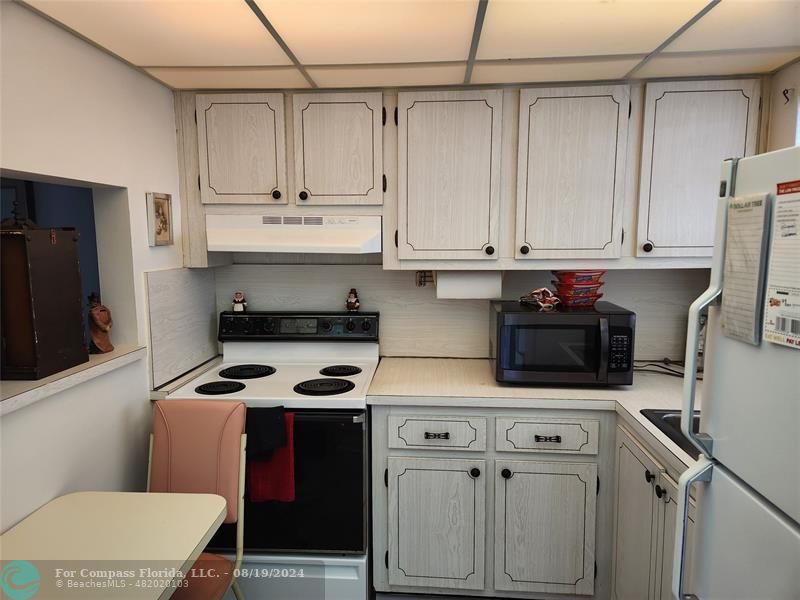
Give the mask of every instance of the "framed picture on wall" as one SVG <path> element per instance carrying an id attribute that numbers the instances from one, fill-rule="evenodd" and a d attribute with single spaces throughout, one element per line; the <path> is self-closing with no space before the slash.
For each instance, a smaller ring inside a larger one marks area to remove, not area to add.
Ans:
<path id="1" fill-rule="evenodd" d="M 154 246 L 173 245 L 173 229 L 171 203 L 171 194 L 151 193 L 146 193 L 147 206 L 149 245 Z"/>

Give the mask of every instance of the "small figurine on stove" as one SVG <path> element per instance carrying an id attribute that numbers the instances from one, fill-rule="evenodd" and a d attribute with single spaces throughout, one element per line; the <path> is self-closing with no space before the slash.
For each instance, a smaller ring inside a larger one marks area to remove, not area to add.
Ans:
<path id="1" fill-rule="evenodd" d="M 95 354 L 107 353 L 113 351 L 114 347 L 110 340 L 109 333 L 113 324 L 111 313 L 109 309 L 101 303 L 99 295 L 94 291 L 88 298 L 89 306 L 89 327 L 91 340 L 90 347 L 90 353 Z"/>
<path id="2" fill-rule="evenodd" d="M 243 292 L 239 291 L 236 291 L 233 296 L 232 305 L 232 312 L 246 312 L 247 306 L 247 302 Z"/>
<path id="3" fill-rule="evenodd" d="M 351 288 L 348 295 L 346 299 L 346 307 L 349 312 L 357 312 L 360 307 L 360 302 L 358 296 L 356 288 Z"/>

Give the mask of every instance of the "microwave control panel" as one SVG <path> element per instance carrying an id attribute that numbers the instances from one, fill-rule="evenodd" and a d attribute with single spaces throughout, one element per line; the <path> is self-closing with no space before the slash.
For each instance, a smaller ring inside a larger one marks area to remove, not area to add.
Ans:
<path id="1" fill-rule="evenodd" d="M 609 366 L 609 371 L 628 371 L 632 369 L 631 335 L 628 333 L 612 333 L 610 337 Z"/>

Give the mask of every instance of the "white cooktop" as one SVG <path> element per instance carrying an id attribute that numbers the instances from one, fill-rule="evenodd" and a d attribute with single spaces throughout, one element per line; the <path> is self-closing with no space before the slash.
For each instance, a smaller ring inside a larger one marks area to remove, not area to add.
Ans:
<path id="1" fill-rule="evenodd" d="M 223 347 L 223 363 L 205 373 L 168 395 L 166 399 L 203 399 L 244 401 L 248 406 L 257 407 L 283 406 L 287 408 L 341 409 L 365 409 L 367 391 L 378 364 L 378 345 L 374 343 L 352 342 L 305 343 L 299 342 L 260 343 L 244 342 L 226 342 Z M 351 390 L 333 395 L 311 396 L 295 392 L 294 387 L 301 382 L 314 379 L 332 379 L 320 374 L 320 369 L 334 365 L 350 365 L 360 368 L 361 372 L 355 375 L 332 377 L 352 382 L 355 386 Z M 243 364 L 264 364 L 274 368 L 275 372 L 268 376 L 251 379 L 234 379 L 219 377 L 220 370 Z M 196 392 L 196 388 L 204 384 L 219 381 L 239 381 L 245 385 L 244 389 L 230 393 L 209 395 Z"/>

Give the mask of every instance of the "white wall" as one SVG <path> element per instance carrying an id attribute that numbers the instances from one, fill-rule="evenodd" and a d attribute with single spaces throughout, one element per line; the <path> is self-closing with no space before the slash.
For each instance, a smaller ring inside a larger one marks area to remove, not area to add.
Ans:
<path id="1" fill-rule="evenodd" d="M 173 98 L 171 91 L 15 3 L 0 2 L 0 167 L 8 170 L 127 188 L 131 232 L 135 309 L 122 311 L 137 315 L 137 327 L 129 332 L 145 345 L 147 337 L 143 271 L 181 266 L 180 212 Z M 149 410 L 146 360 L 104 376 L 2 418 L 0 501 L 0 529 L 4 529 L 54 496 L 70 489 L 132 489 L 143 486 Z M 145 195 L 149 191 L 172 193 L 176 244 L 152 249 L 147 245 Z M 108 299 L 114 290 L 104 290 L 104 298 L 114 311 L 114 306 Z M 105 194 L 99 193 L 95 201 L 101 202 Z"/>
<path id="2" fill-rule="evenodd" d="M 800 144 L 800 62 L 796 62 L 776 73 L 773 80 L 770 100 L 771 106 L 770 125 L 768 143 L 769 150 L 775 150 Z M 784 89 L 792 90 L 788 103 L 782 93 Z"/>

